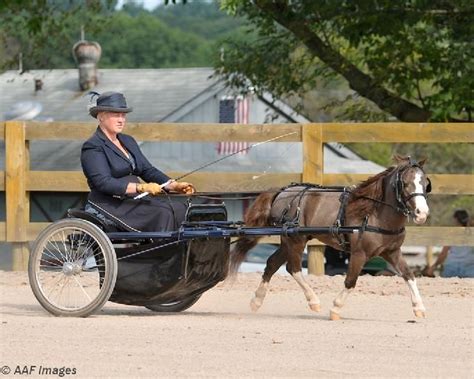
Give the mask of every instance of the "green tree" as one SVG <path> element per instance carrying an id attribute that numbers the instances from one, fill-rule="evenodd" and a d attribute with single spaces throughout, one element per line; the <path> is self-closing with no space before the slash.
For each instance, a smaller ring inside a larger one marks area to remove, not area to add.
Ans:
<path id="1" fill-rule="evenodd" d="M 153 10 L 151 13 L 171 27 L 179 29 L 185 32 L 189 32 L 204 38 L 209 41 L 215 41 L 240 33 L 243 25 L 243 20 L 238 17 L 231 17 L 221 10 L 217 1 L 209 2 L 199 1 L 186 2 L 186 5 L 181 4 L 171 5 L 161 5 Z"/>
<path id="2" fill-rule="evenodd" d="M 256 37 L 243 40 L 229 40 L 225 46 L 226 60 L 217 62 L 217 68 L 229 85 L 245 90 L 250 85 L 258 91 L 267 90 L 281 98 L 293 95 L 303 96 L 316 87 L 321 78 L 343 78 L 356 93 L 374 103 L 384 112 L 399 120 L 408 122 L 460 120 L 472 121 L 474 106 L 474 45 L 471 40 L 474 33 L 474 6 L 471 0 L 408 0 L 396 2 L 388 0 L 370 0 L 358 1 L 336 0 L 222 0 L 222 7 L 231 14 L 246 18 Z"/>
<path id="3" fill-rule="evenodd" d="M 16 68 L 20 53 L 22 54 L 23 62 L 23 70 L 38 68 L 51 68 L 68 67 L 74 64 L 71 52 L 72 44 L 79 39 L 81 26 L 85 26 L 87 31 L 94 32 L 107 25 L 107 19 L 116 5 L 116 0 L 67 0 L 1 0 L 0 5 L 0 69 Z"/>
<path id="4" fill-rule="evenodd" d="M 210 65 L 212 56 L 210 43 L 200 37 L 190 33 L 186 33 L 178 29 L 170 27 L 156 17 L 147 12 L 141 12 L 135 16 L 131 16 L 124 12 L 117 12 L 111 17 L 107 28 L 91 36 L 103 46 L 103 55 L 100 63 L 101 67 L 134 68 L 155 68 L 203 66 Z"/>
<path id="5" fill-rule="evenodd" d="M 0 4 L 0 15 L 2 19 L 0 26 L 0 69 L 10 69 L 18 67 L 19 54 L 22 54 L 23 70 L 38 69 L 73 68 L 75 64 L 71 51 L 73 44 L 79 40 L 81 28 L 85 27 L 85 39 L 98 41 L 102 47 L 102 56 L 99 66 L 103 68 L 148 68 L 212 66 L 214 57 L 218 51 L 218 41 L 227 34 L 235 34 L 237 29 L 242 25 L 242 21 L 234 18 L 221 11 L 216 3 L 208 2 L 190 2 L 184 6 L 180 4 L 157 7 L 153 12 L 146 10 L 140 2 L 127 2 L 120 11 L 115 10 L 117 1 L 93 0 L 48 0 L 18 1 L 8 0 Z"/>

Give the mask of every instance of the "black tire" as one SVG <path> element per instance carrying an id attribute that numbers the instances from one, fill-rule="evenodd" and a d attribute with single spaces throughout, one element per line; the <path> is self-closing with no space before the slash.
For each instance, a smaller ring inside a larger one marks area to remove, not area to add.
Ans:
<path id="1" fill-rule="evenodd" d="M 117 276 L 117 260 L 112 243 L 103 231 L 95 225 L 85 220 L 72 218 L 55 222 L 41 232 L 35 242 L 30 255 L 28 270 L 30 285 L 37 300 L 46 310 L 56 316 L 85 317 L 101 309 L 108 300 L 114 288 Z"/>
<path id="2" fill-rule="evenodd" d="M 155 312 L 180 312 L 185 310 L 189 308 L 197 302 L 201 296 L 200 294 L 184 299 L 184 300 L 167 303 L 158 304 L 147 304 L 145 307 Z"/>

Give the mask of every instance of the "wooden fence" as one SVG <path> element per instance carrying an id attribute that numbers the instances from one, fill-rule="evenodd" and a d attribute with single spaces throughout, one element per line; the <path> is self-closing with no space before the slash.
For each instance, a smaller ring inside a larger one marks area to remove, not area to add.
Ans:
<path id="1" fill-rule="evenodd" d="M 294 132 L 275 142 L 303 142 L 303 172 L 265 174 L 258 182 L 250 179 L 261 173 L 215 172 L 197 172 L 188 178 L 201 191 L 218 191 L 229 192 L 261 190 L 285 185 L 291 182 L 309 182 L 327 185 L 348 185 L 357 183 L 366 178 L 368 174 L 324 174 L 323 142 L 355 142 L 374 143 L 378 142 L 445 143 L 472 143 L 474 139 L 474 124 L 380 123 L 363 124 L 355 123 L 238 125 L 228 124 L 179 124 L 129 123 L 126 131 L 140 141 L 190 141 L 195 142 L 238 141 L 259 142 Z M 28 257 L 28 241 L 32 241 L 48 223 L 34 223 L 29 220 L 29 193 L 34 191 L 71 192 L 87 192 L 88 188 L 83 172 L 51 171 L 31 171 L 29 161 L 29 142 L 36 140 L 86 140 L 94 131 L 97 125 L 90 123 L 52 122 L 54 123 L 9 121 L 0 123 L 0 138 L 5 138 L 5 170 L 0 176 L 0 190 L 6 191 L 6 222 L 0 224 L 0 241 L 11 242 L 14 250 L 14 269 L 25 269 Z M 406 244 L 423 246 L 452 244 L 463 245 L 474 245 L 474 238 L 468 228 L 450 227 L 422 227 L 409 226 L 407 230 Z M 473 195 L 473 175 L 449 174 L 430 175 L 433 186 L 433 194 Z M 309 264 L 313 273 L 324 273 L 322 247 L 314 244 L 309 247 Z M 181 172 L 169 172 L 170 177 L 178 177 Z M 248 183 L 243 188 L 242 183 Z"/>

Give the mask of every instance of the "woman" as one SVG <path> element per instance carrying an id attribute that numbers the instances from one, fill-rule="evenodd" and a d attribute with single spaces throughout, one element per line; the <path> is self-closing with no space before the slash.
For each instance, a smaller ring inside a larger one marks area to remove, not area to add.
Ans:
<path id="1" fill-rule="evenodd" d="M 122 133 L 126 123 L 126 115 L 133 110 L 127 106 L 126 100 L 123 94 L 115 92 L 107 92 L 97 97 L 97 104 L 89 110 L 90 115 L 98 120 L 99 125 L 94 135 L 83 144 L 81 152 L 81 164 L 91 190 L 88 199 L 86 210 L 108 220 L 119 226 L 128 230 L 141 231 L 157 231 L 176 230 L 184 219 L 186 210 L 185 204 L 176 201 L 172 201 L 167 197 L 153 197 L 160 194 L 171 192 L 190 194 L 195 192 L 193 185 L 186 182 L 179 182 L 172 180 L 165 174 L 153 166 L 144 156 L 134 138 Z M 139 199 L 135 199 L 139 193 L 145 195 Z"/>
<path id="2" fill-rule="evenodd" d="M 444 246 L 435 263 L 431 266 L 423 270 L 423 274 L 427 276 L 434 277 L 434 271 L 438 266 L 443 265 L 443 269 L 441 273 L 442 277 L 474 278 L 474 250 L 472 246 Z M 465 209 L 459 209 L 454 212 L 453 216 L 454 220 L 457 225 L 466 227 L 470 226 L 470 215 Z"/>

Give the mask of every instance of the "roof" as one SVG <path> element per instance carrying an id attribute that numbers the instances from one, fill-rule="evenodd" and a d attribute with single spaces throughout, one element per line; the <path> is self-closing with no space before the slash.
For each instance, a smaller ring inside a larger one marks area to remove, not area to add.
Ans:
<path id="1" fill-rule="evenodd" d="M 134 108 L 128 119 L 133 122 L 155 122 L 163 120 L 169 114 L 175 111 L 195 97 L 206 91 L 212 90 L 212 86 L 218 82 L 217 78 L 209 79 L 214 71 L 210 68 L 185 68 L 181 69 L 98 69 L 98 77 L 99 83 L 93 90 L 99 93 L 109 91 L 118 91 L 126 94 L 128 104 Z M 20 101 L 36 102 L 41 103 L 43 110 L 40 116 L 44 119 L 52 119 L 56 121 L 92 121 L 87 111 L 89 100 L 88 91 L 81 91 L 78 87 L 78 69 L 57 69 L 53 70 L 32 70 L 21 74 L 16 71 L 10 70 L 0 75 L 0 120 L 6 120 L 5 115 Z M 42 89 L 35 92 L 35 80 L 42 80 Z"/>

